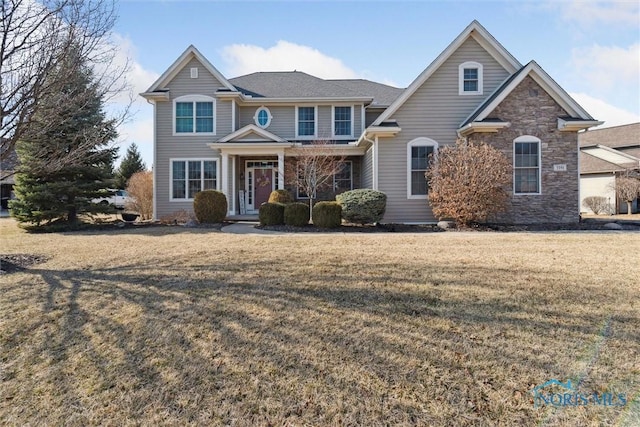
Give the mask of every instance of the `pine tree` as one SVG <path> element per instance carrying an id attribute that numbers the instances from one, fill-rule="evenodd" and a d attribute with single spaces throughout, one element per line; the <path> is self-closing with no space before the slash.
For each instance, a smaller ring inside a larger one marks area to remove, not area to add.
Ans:
<path id="1" fill-rule="evenodd" d="M 116 174 L 116 186 L 118 189 L 122 189 L 126 188 L 128 182 L 132 175 L 138 172 L 146 171 L 146 166 L 143 160 L 136 144 L 132 143 L 127 150 L 125 155 L 120 165 Z"/>
<path id="2" fill-rule="evenodd" d="M 28 126 L 23 138 L 16 145 L 20 168 L 16 176 L 15 194 L 17 199 L 12 202 L 12 214 L 19 222 L 40 224 L 44 222 L 49 223 L 55 220 L 66 220 L 71 226 L 78 221 L 78 215 L 105 212 L 105 207 L 91 202 L 94 198 L 105 196 L 106 188 L 113 187 L 113 163 L 117 154 L 117 147 L 112 147 L 112 142 L 117 136 L 114 121 L 107 118 L 103 108 L 103 93 L 91 68 L 85 63 L 77 67 L 78 56 L 71 55 L 55 72 L 65 73 L 65 68 L 76 61 L 76 72 L 41 99 L 37 113 Z"/>

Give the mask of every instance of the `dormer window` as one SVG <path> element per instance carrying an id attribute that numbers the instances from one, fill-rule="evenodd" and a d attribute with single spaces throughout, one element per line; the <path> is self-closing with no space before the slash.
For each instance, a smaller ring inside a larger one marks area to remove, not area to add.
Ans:
<path id="1" fill-rule="evenodd" d="M 483 68 L 482 64 L 475 62 L 466 62 L 459 65 L 459 95 L 483 95 Z"/>

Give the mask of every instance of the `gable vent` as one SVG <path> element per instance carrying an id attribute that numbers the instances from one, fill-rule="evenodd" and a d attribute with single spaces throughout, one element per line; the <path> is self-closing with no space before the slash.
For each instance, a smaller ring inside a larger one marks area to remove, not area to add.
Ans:
<path id="1" fill-rule="evenodd" d="M 196 67 L 194 67 L 190 69 L 190 75 L 192 79 L 197 79 L 198 77 L 198 68 Z"/>

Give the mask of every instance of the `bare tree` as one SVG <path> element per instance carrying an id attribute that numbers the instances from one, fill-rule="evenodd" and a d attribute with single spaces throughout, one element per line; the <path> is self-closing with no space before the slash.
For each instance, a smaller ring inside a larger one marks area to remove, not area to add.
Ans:
<path id="1" fill-rule="evenodd" d="M 125 89 L 123 77 L 127 65 L 116 71 L 111 63 L 115 50 L 108 40 L 116 18 L 114 0 L 2 0 L 0 12 L 0 110 L 0 160 L 9 156 L 17 141 L 29 134 L 48 131 L 41 120 L 38 126 L 29 126 L 40 105 L 40 100 L 45 96 L 51 96 L 68 77 L 76 74 L 77 70 L 68 66 L 68 59 L 72 54 L 81 58 L 77 66 L 92 64 L 104 101 Z M 60 124 L 55 122 L 56 111 L 47 112 L 53 119 L 45 123 Z M 67 64 L 63 68 L 61 64 L 66 60 Z"/>
<path id="2" fill-rule="evenodd" d="M 333 188 L 333 179 L 334 175 L 341 171 L 346 157 L 340 153 L 333 142 L 326 140 L 315 140 L 307 145 L 299 145 L 291 150 L 290 154 L 294 159 L 285 163 L 285 181 L 298 189 L 299 193 L 304 193 L 309 199 L 310 213 L 313 207 L 313 202 L 317 197 L 318 192 Z"/>
<path id="3" fill-rule="evenodd" d="M 620 199 L 627 203 L 627 214 L 630 215 L 632 214 L 632 204 L 633 200 L 640 196 L 640 178 L 632 176 L 629 174 L 617 177 L 615 181 L 615 190 L 618 197 Z"/>
<path id="4" fill-rule="evenodd" d="M 428 198 L 435 215 L 441 218 L 446 217 L 452 218 L 459 224 L 465 226 L 473 222 L 484 222 L 490 215 L 506 210 L 508 195 L 504 188 L 510 179 L 511 166 L 506 157 L 498 150 L 484 143 L 475 143 L 460 139 L 455 146 L 448 146 L 440 149 L 436 157 L 432 158 L 426 175 L 429 186 Z"/>

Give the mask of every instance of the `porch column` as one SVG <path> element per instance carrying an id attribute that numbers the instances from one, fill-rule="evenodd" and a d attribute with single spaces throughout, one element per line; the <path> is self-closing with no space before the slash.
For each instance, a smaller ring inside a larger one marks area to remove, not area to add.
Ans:
<path id="1" fill-rule="evenodd" d="M 232 182 L 231 183 L 231 198 L 229 203 L 231 211 L 231 215 L 235 215 L 237 210 L 236 207 L 236 193 L 237 195 L 236 186 L 236 180 L 237 182 L 236 175 L 237 177 L 236 168 L 236 156 L 232 154 L 231 159 L 231 171 L 232 169 L 231 178 Z"/>
<path id="2" fill-rule="evenodd" d="M 229 157 L 228 153 L 222 153 L 221 177 L 221 190 L 225 195 L 229 204 L 229 200 L 230 202 L 228 183 L 228 174 L 229 166 L 228 168 Z M 227 215 L 232 214 L 228 209 Z"/>
<path id="3" fill-rule="evenodd" d="M 277 170 L 278 176 L 278 189 L 284 189 L 284 151 L 280 151 L 279 153 L 278 151 L 278 172 Z"/>

